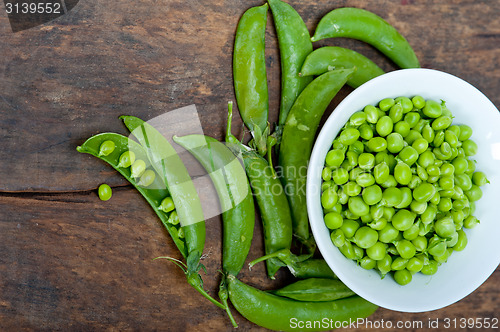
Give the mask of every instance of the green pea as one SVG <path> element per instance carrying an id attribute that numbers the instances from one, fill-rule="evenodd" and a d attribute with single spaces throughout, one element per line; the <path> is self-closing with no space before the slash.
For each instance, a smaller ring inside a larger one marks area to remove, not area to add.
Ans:
<path id="1" fill-rule="evenodd" d="M 344 190 L 348 196 L 356 196 L 360 194 L 362 190 L 362 187 L 357 184 L 356 182 L 350 181 L 346 183 L 343 189 L 345 189 Z"/>
<path id="2" fill-rule="evenodd" d="M 410 228 L 404 231 L 403 232 L 403 238 L 409 241 L 411 241 L 415 239 L 419 236 L 420 226 L 419 228 L 419 223 L 414 223 Z"/>
<path id="3" fill-rule="evenodd" d="M 343 255 L 347 258 L 351 260 L 354 260 L 356 256 L 353 246 L 350 242 L 346 241 L 343 245 L 339 247 L 339 249 Z"/>
<path id="4" fill-rule="evenodd" d="M 108 201 L 112 196 L 112 190 L 110 186 L 106 184 L 101 184 L 98 189 L 98 195 L 101 201 Z"/>
<path id="5" fill-rule="evenodd" d="M 426 209 L 428 204 L 426 203 L 428 202 L 419 202 L 415 200 L 411 202 L 410 207 L 411 211 L 418 215 L 421 215 Z"/>
<path id="6" fill-rule="evenodd" d="M 386 188 L 383 192 L 382 198 L 382 202 L 388 207 L 392 207 L 397 205 L 401 203 L 403 197 L 400 189 L 396 187 L 388 187 L 390 188 Z"/>
<path id="7" fill-rule="evenodd" d="M 419 156 L 418 152 L 412 147 L 410 146 L 406 146 L 398 155 L 399 159 L 406 163 L 409 166 L 413 165 L 417 160 Z"/>
<path id="8" fill-rule="evenodd" d="M 410 168 L 407 164 L 403 162 L 400 162 L 395 166 L 394 171 L 394 177 L 399 184 L 403 185 L 407 185 L 410 183 L 412 176 L 412 172 Z"/>
<path id="9" fill-rule="evenodd" d="M 135 161 L 135 153 L 132 151 L 125 151 L 119 158 L 119 162 L 118 167 L 123 168 L 127 168 L 131 166 Z"/>
<path id="10" fill-rule="evenodd" d="M 445 131 L 445 135 L 444 137 L 446 142 L 450 144 L 450 146 L 455 148 L 457 147 L 459 142 L 457 137 L 454 131 L 448 129 L 448 130 Z"/>
<path id="11" fill-rule="evenodd" d="M 403 286 L 409 284 L 412 280 L 412 276 L 411 272 L 405 269 L 401 270 L 399 270 L 394 273 L 394 278 L 397 283 Z"/>
<path id="12" fill-rule="evenodd" d="M 442 256 L 445 252 L 447 248 L 446 244 L 444 239 L 440 238 L 438 235 L 434 235 L 433 237 L 429 239 L 427 252 L 432 255 L 436 257 Z"/>
<path id="13" fill-rule="evenodd" d="M 388 135 L 392 132 L 393 128 L 393 123 L 392 119 L 388 116 L 382 116 L 378 121 L 376 125 L 376 130 L 379 135 L 383 137 L 387 136 Z"/>
<path id="14" fill-rule="evenodd" d="M 426 181 L 428 178 L 429 177 L 425 169 L 419 165 L 417 163 L 417 167 L 416 168 L 418 177 L 423 181 Z"/>
<path id="15" fill-rule="evenodd" d="M 410 206 L 411 203 L 413 199 L 411 189 L 407 187 L 401 187 L 400 190 L 402 197 L 402 198 L 401 202 L 397 205 L 396 204 L 395 208 L 402 209 L 407 207 Z"/>
<path id="16" fill-rule="evenodd" d="M 428 147 L 428 141 L 423 138 L 418 138 L 413 142 L 412 147 L 416 150 L 419 155 L 426 151 Z"/>
<path id="17" fill-rule="evenodd" d="M 372 259 L 367 256 L 366 256 L 359 260 L 359 262 L 360 266 L 365 269 L 368 270 L 374 269 L 376 266 L 376 261 Z"/>
<path id="18" fill-rule="evenodd" d="M 346 159 L 349 166 L 353 167 L 357 166 L 358 162 L 358 154 L 352 151 L 347 151 L 346 154 Z M 345 160 L 344 161 L 345 163 Z"/>
<path id="19" fill-rule="evenodd" d="M 180 220 L 178 216 L 177 211 L 174 210 L 170 215 L 168 219 L 167 220 L 168 223 L 174 225 L 178 225 L 180 222 Z"/>
<path id="20" fill-rule="evenodd" d="M 412 101 L 413 106 L 418 109 L 421 109 L 425 107 L 426 103 L 425 99 L 423 97 L 416 95 L 418 96 L 414 96 L 411 101 Z"/>
<path id="21" fill-rule="evenodd" d="M 137 178 L 141 176 L 145 171 L 146 167 L 146 165 L 144 161 L 139 159 L 140 160 L 136 160 L 131 166 L 131 175 L 133 178 Z"/>
<path id="22" fill-rule="evenodd" d="M 321 202 L 324 209 L 331 209 L 337 203 L 338 199 L 338 195 L 336 191 L 332 188 L 330 187 L 323 192 L 321 196 Z"/>
<path id="23" fill-rule="evenodd" d="M 466 174 L 460 174 L 455 177 L 455 181 L 456 185 L 457 185 L 465 191 L 470 190 L 472 186 L 472 181 L 470 177 Z"/>
<path id="24" fill-rule="evenodd" d="M 328 167 L 324 167 L 322 171 L 322 177 L 323 181 L 330 181 L 331 179 L 332 170 Z"/>
<path id="25" fill-rule="evenodd" d="M 358 216 L 361 216 L 369 213 L 369 206 L 365 203 L 361 197 L 357 196 L 358 197 L 350 197 L 348 201 L 348 207 L 350 211 L 354 214 Z"/>
<path id="26" fill-rule="evenodd" d="M 467 125 L 459 125 L 460 130 L 459 139 L 459 140 L 463 142 L 469 139 L 472 135 L 472 129 Z"/>
<path id="27" fill-rule="evenodd" d="M 337 167 L 341 165 L 345 158 L 345 154 L 344 151 L 337 149 L 333 149 L 335 150 L 331 150 L 327 153 L 325 161 L 327 165 L 331 167 Z"/>
<path id="28" fill-rule="evenodd" d="M 372 219 L 371 214 L 367 213 L 369 214 L 364 215 L 360 217 L 362 223 L 367 224 L 371 223 L 373 221 L 373 217 Z"/>
<path id="29" fill-rule="evenodd" d="M 433 142 L 435 138 L 435 131 L 431 128 L 430 124 L 427 123 L 422 129 L 422 136 L 429 144 Z"/>
<path id="30" fill-rule="evenodd" d="M 383 229 L 378 231 L 379 233 L 379 241 L 385 243 L 390 243 L 395 240 L 398 236 L 399 235 L 399 231 L 392 225 L 388 223 Z"/>
<path id="31" fill-rule="evenodd" d="M 421 133 L 422 129 L 426 126 L 425 125 L 429 123 L 429 120 L 426 120 L 421 118 L 413 128 L 413 130 L 417 131 L 417 132 Z"/>
<path id="32" fill-rule="evenodd" d="M 477 226 L 478 223 L 479 225 L 479 220 L 475 217 L 471 215 L 466 218 L 465 217 L 464 224 L 463 222 L 465 228 L 471 229 Z"/>
<path id="33" fill-rule="evenodd" d="M 434 165 L 435 159 L 434 155 L 430 150 L 426 150 L 426 151 L 419 155 L 418 162 L 419 165 L 427 169 L 429 166 Z"/>
<path id="34" fill-rule="evenodd" d="M 432 143 L 435 147 L 440 147 L 441 145 L 444 141 L 444 131 L 440 130 L 435 133 L 435 137 Z"/>
<path id="35" fill-rule="evenodd" d="M 412 243 L 415 247 L 417 251 L 422 252 L 427 249 L 427 238 L 424 236 L 418 235 L 415 239 L 411 240 Z"/>
<path id="36" fill-rule="evenodd" d="M 381 100 L 378 105 L 381 111 L 382 110 L 384 112 L 388 111 L 391 107 L 395 105 L 395 100 L 392 98 L 386 98 L 382 100 Z"/>
<path id="37" fill-rule="evenodd" d="M 371 205 L 377 204 L 382 198 L 382 189 L 377 185 L 373 185 L 366 187 L 363 191 L 362 196 L 366 204 Z"/>
<path id="38" fill-rule="evenodd" d="M 99 151 L 99 156 L 107 156 L 111 154 L 115 149 L 115 145 L 114 141 L 109 140 L 105 140 L 100 146 Z"/>
<path id="39" fill-rule="evenodd" d="M 140 178 L 139 182 L 137 184 L 142 187 L 147 187 L 151 185 L 154 181 L 156 177 L 156 173 L 152 170 L 146 170 L 142 175 Z"/>
<path id="40" fill-rule="evenodd" d="M 473 140 L 467 139 L 469 140 L 465 140 L 462 144 L 462 147 L 464 151 L 466 156 L 473 156 L 477 153 L 477 149 L 478 149 L 477 145 Z"/>
<path id="41" fill-rule="evenodd" d="M 362 124 L 359 128 L 360 136 L 362 139 L 368 140 L 372 138 L 374 133 L 370 125 L 365 123 L 366 124 Z"/>
<path id="42" fill-rule="evenodd" d="M 171 197 L 167 197 L 163 199 L 159 207 L 157 208 L 161 211 L 168 213 L 174 210 L 175 208 L 174 202 L 173 201 Z"/>
<path id="43" fill-rule="evenodd" d="M 455 232 L 446 240 L 446 244 L 448 248 L 453 247 L 455 246 L 458 241 L 458 234 L 459 233 Z"/>
<path id="44" fill-rule="evenodd" d="M 341 227 L 343 223 L 343 219 L 340 213 L 332 212 L 325 214 L 324 219 L 325 223 L 328 228 L 333 230 Z"/>
<path id="45" fill-rule="evenodd" d="M 408 259 L 405 259 L 401 257 L 396 257 L 393 261 L 391 265 L 391 269 L 394 271 L 405 269 L 408 263 Z"/>
<path id="46" fill-rule="evenodd" d="M 438 210 L 441 212 L 447 212 L 451 210 L 453 204 L 451 198 L 442 198 L 437 206 Z"/>
<path id="47" fill-rule="evenodd" d="M 455 184 L 454 177 L 450 176 L 442 176 L 439 180 L 439 186 L 444 190 L 449 190 L 453 189 Z"/>
<path id="48" fill-rule="evenodd" d="M 411 129 L 408 123 L 403 121 L 398 121 L 400 122 L 395 123 L 394 128 L 394 132 L 399 134 L 403 137 L 405 137 L 409 134 Z"/>
<path id="49" fill-rule="evenodd" d="M 388 154 L 387 159 L 387 163 L 392 174 L 392 172 L 393 172 L 396 165 L 397 165 L 398 161 L 397 161 L 395 156 L 391 154 Z"/>
<path id="50" fill-rule="evenodd" d="M 349 179 L 349 172 L 344 168 L 338 167 L 340 168 L 336 168 L 332 173 L 332 178 L 335 184 L 340 185 L 344 184 L 345 182 L 346 184 Z"/>
<path id="51" fill-rule="evenodd" d="M 468 166 L 465 172 L 465 173 L 470 175 L 471 177 L 472 175 L 475 170 L 475 161 L 469 159 L 468 161 L 467 159 L 468 165 Z"/>
<path id="52" fill-rule="evenodd" d="M 456 251 L 461 251 L 466 248 L 467 242 L 468 242 L 466 233 L 462 230 L 458 230 L 457 232 L 458 236 L 457 242 L 453 248 Z"/>
<path id="53" fill-rule="evenodd" d="M 478 171 L 476 172 L 474 172 L 472 176 L 472 181 L 474 185 L 481 186 L 485 185 L 490 183 L 486 176 L 484 172 Z"/>
<path id="54" fill-rule="evenodd" d="M 397 185 L 398 184 L 393 175 L 389 175 L 386 181 L 379 183 L 380 186 L 384 188 L 387 188 L 396 187 Z"/>
<path id="55" fill-rule="evenodd" d="M 397 153 L 401 151 L 403 149 L 404 145 L 404 140 L 401 134 L 394 132 L 387 136 L 387 150 L 392 153 Z"/>
<path id="56" fill-rule="evenodd" d="M 436 164 L 432 164 L 426 168 L 426 171 L 429 176 L 440 176 L 441 174 L 440 166 L 439 168 Z"/>
<path id="57" fill-rule="evenodd" d="M 364 172 L 361 168 L 357 167 L 357 168 L 352 169 L 349 174 L 349 180 L 354 181 L 355 181 L 360 174 L 364 173 Z"/>
<path id="58" fill-rule="evenodd" d="M 377 122 L 379 118 L 378 108 L 372 105 L 367 105 L 364 109 L 363 111 L 366 115 L 367 122 L 374 124 L 377 123 Z"/>
<path id="59" fill-rule="evenodd" d="M 371 259 L 375 261 L 378 261 L 382 259 L 386 256 L 387 252 L 387 245 L 381 242 L 376 242 L 375 244 L 370 247 L 366 249 L 367 256 Z"/>
<path id="60" fill-rule="evenodd" d="M 420 114 L 417 112 L 410 112 L 405 115 L 404 120 L 406 122 L 409 124 L 410 128 L 414 128 L 416 126 L 420 119 Z"/>
<path id="61" fill-rule="evenodd" d="M 422 182 L 422 181 L 419 176 L 415 175 L 412 175 L 412 177 L 409 184 L 408 183 L 408 188 L 412 189 L 413 190 L 419 186 Z M 430 179 L 431 179 L 430 177 L 426 180 L 429 182 L 431 182 Z"/>
<path id="62" fill-rule="evenodd" d="M 415 273 L 420 272 L 423 267 L 423 261 L 416 257 L 414 257 L 410 259 L 407 264 L 406 269 L 412 273 Z"/>
<path id="63" fill-rule="evenodd" d="M 436 190 L 434 186 L 432 184 L 428 183 L 423 183 L 416 187 L 413 191 L 413 198 L 418 201 L 421 202 L 425 202 L 429 201 L 434 194 Z"/>
<path id="64" fill-rule="evenodd" d="M 372 185 L 375 184 L 375 179 L 373 175 L 369 173 L 362 173 L 358 175 L 355 181 L 358 184 L 362 187 L 367 187 Z"/>
<path id="65" fill-rule="evenodd" d="M 409 211 L 405 209 L 401 209 L 396 212 L 391 221 L 393 226 L 396 230 L 403 231 L 407 230 L 408 229 L 413 225 L 415 217 L 414 214 Z"/>
<path id="66" fill-rule="evenodd" d="M 390 174 L 390 169 L 388 165 L 384 162 L 376 165 L 374 168 L 373 174 L 375 179 L 378 184 L 385 182 L 388 178 Z"/>
<path id="67" fill-rule="evenodd" d="M 422 214 L 420 218 L 423 224 L 429 224 L 433 222 L 436 216 L 437 212 L 437 208 L 436 206 L 432 204 L 428 204 L 428 205 L 425 210 Z"/>
<path id="68" fill-rule="evenodd" d="M 397 97 L 396 99 L 395 97 L 395 102 L 400 104 L 401 105 L 403 109 L 403 113 L 405 113 L 405 114 L 409 112 L 413 109 L 414 106 L 410 98 L 406 97 Z"/>
<path id="69" fill-rule="evenodd" d="M 437 234 L 442 238 L 446 238 L 450 237 L 456 232 L 454 223 L 452 219 L 453 218 L 445 217 L 436 221 L 434 225 L 434 229 Z"/>
<path id="70" fill-rule="evenodd" d="M 433 256 L 434 260 L 439 263 L 445 263 L 449 257 L 450 255 L 450 251 L 446 250 L 443 255 L 439 256 Z"/>
<path id="71" fill-rule="evenodd" d="M 377 268 L 381 274 L 383 276 L 384 276 L 391 271 L 391 266 L 392 260 L 391 256 L 387 254 L 383 259 L 377 261 Z"/>
<path id="72" fill-rule="evenodd" d="M 386 219 L 382 217 L 376 220 L 372 220 L 372 221 L 368 223 L 368 226 L 375 230 L 379 231 L 380 230 L 384 228 L 388 224 L 387 219 Z M 371 213 L 370 211 L 370 215 L 371 217 Z"/>
<path id="73" fill-rule="evenodd" d="M 339 138 L 338 138 L 341 143 L 345 145 L 350 145 L 357 141 L 360 136 L 360 132 L 355 128 L 350 127 L 352 128 L 346 128 L 340 133 Z"/>
<path id="74" fill-rule="evenodd" d="M 374 137 L 367 141 L 367 147 L 373 152 L 378 152 L 386 150 L 387 146 L 387 141 L 382 137 Z"/>
<path id="75" fill-rule="evenodd" d="M 389 111 L 389 117 L 392 119 L 393 123 L 397 123 L 399 121 L 403 118 L 403 108 L 400 103 L 397 103 L 391 107 Z"/>
<path id="76" fill-rule="evenodd" d="M 345 236 L 343 231 L 340 229 L 336 229 L 335 231 L 330 234 L 330 237 L 332 242 L 336 247 L 340 247 L 344 245 L 346 242 Z"/>
<path id="77" fill-rule="evenodd" d="M 443 176 L 452 176 L 455 172 L 455 167 L 450 163 L 443 163 L 440 168 L 440 174 Z"/>
<path id="78" fill-rule="evenodd" d="M 355 221 L 357 220 L 348 219 L 344 219 L 343 222 L 342 226 L 340 228 L 343 232 L 346 238 L 352 238 L 357 230 L 360 226 L 359 222 Z"/>
<path id="79" fill-rule="evenodd" d="M 364 170 L 369 170 L 375 166 L 375 157 L 373 154 L 369 153 L 363 153 L 359 155 L 358 159 L 359 167 Z"/>
<path id="80" fill-rule="evenodd" d="M 443 155 L 447 156 L 447 160 L 448 159 L 451 157 L 452 153 L 451 147 L 448 142 L 443 142 L 440 147 L 440 150 Z"/>
<path id="81" fill-rule="evenodd" d="M 436 192 L 431 198 L 428 202 L 436 206 L 439 204 L 441 197 L 439 192 L 437 190 Z"/>
<path id="82" fill-rule="evenodd" d="M 373 219 L 378 220 L 382 218 L 383 217 L 384 207 L 381 205 L 372 205 L 374 206 L 370 206 L 370 215 L 371 215 Z"/>
<path id="83" fill-rule="evenodd" d="M 362 112 L 356 112 L 352 115 L 351 116 L 349 122 L 354 126 L 358 127 L 359 126 L 365 123 L 367 118 L 366 113 Z"/>
<path id="84" fill-rule="evenodd" d="M 465 191 L 465 195 L 466 195 L 470 202 L 474 202 L 479 200 L 482 196 L 482 190 L 476 185 L 472 185 L 470 189 L 470 190 Z"/>
<path id="85" fill-rule="evenodd" d="M 447 128 L 451 125 L 452 121 L 452 118 L 448 116 L 442 115 L 444 116 L 441 116 L 432 121 L 431 127 L 435 130 L 442 130 Z"/>
<path id="86" fill-rule="evenodd" d="M 374 230 L 367 226 L 363 226 L 358 229 L 355 234 L 354 239 L 355 243 L 361 248 L 366 249 L 374 245 L 378 240 L 378 231 Z"/>
<path id="87" fill-rule="evenodd" d="M 395 208 L 393 207 L 384 206 L 384 210 L 383 217 L 387 219 L 387 220 L 391 220 L 396 212 Z"/>
<path id="88" fill-rule="evenodd" d="M 423 110 L 424 115 L 425 115 L 430 118 L 437 118 L 441 116 L 442 114 L 442 109 L 441 105 L 437 102 L 433 100 L 427 100 L 425 105 L 422 110 Z"/>
<path id="89" fill-rule="evenodd" d="M 425 275 L 432 275 L 436 273 L 438 269 L 438 264 L 436 261 L 432 260 L 430 260 L 428 264 L 423 266 L 422 270 L 421 268 L 421 273 Z"/>

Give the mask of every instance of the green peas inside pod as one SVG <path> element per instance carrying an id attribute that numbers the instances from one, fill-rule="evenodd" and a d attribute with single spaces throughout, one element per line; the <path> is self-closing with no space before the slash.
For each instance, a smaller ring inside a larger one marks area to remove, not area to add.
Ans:
<path id="1" fill-rule="evenodd" d="M 465 250 L 468 241 L 479 221 L 475 214 L 475 204 L 483 195 L 483 186 L 490 184 L 486 175 L 471 157 L 477 154 L 478 146 L 472 138 L 472 128 L 465 124 L 454 124 L 452 111 L 442 102 L 427 100 L 421 96 L 403 96 L 383 99 L 376 106 L 368 105 L 362 110 L 353 114 L 332 144 L 332 148 L 327 154 L 322 175 L 323 179 L 321 201 L 325 213 L 324 221 L 331 234 L 332 241 L 347 259 L 356 260 L 361 268 L 378 271 L 382 278 L 390 272 L 397 284 L 406 285 L 411 282 L 413 274 L 420 273 L 430 275 L 437 273 L 439 265 L 446 263 L 452 253 Z"/>

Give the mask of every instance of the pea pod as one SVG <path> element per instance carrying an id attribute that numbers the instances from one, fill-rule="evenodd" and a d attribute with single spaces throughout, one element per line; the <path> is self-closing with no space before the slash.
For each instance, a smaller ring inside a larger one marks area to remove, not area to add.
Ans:
<path id="1" fill-rule="evenodd" d="M 312 81 L 312 77 L 300 77 L 299 74 L 300 69 L 306 57 L 313 49 L 309 33 L 305 24 L 299 14 L 288 4 L 279 0 L 268 0 L 272 13 L 279 43 L 281 64 L 281 100 L 279 118 L 279 123 L 280 129 L 285 123 L 289 112 L 296 99 L 305 87 Z"/>
<path id="2" fill-rule="evenodd" d="M 288 299 L 264 292 L 245 284 L 234 277 L 230 276 L 228 280 L 229 284 L 229 296 L 231 301 L 237 310 L 248 320 L 263 327 L 273 330 L 288 331 L 294 331 L 298 328 L 293 326 L 293 322 L 301 322 L 324 321 L 325 317 L 332 325 L 328 327 L 314 327 L 310 328 L 301 326 L 301 330 L 306 331 L 310 331 L 327 330 L 335 328 L 335 322 L 342 322 L 367 317 L 377 310 L 377 306 L 357 296 L 353 296 L 348 298 L 332 301 L 322 302 L 305 302 Z"/>
<path id="3" fill-rule="evenodd" d="M 357 8 L 339 8 L 333 10 L 327 14 L 321 19 L 311 40 L 314 42 L 327 38 L 344 37 L 357 39 L 367 43 L 373 46 L 383 53 L 401 68 L 417 68 L 421 66 L 413 50 L 405 38 L 393 27 L 383 19 L 377 15 L 368 11 Z"/>
<path id="4" fill-rule="evenodd" d="M 123 168 L 118 166 L 119 162 L 119 158 L 125 151 L 133 151 L 138 159 L 144 160 L 148 160 L 147 154 L 139 144 L 122 135 L 114 133 L 103 133 L 91 137 L 85 141 L 82 145 L 77 147 L 78 152 L 90 154 L 106 162 L 122 175 L 126 179 L 130 182 L 147 201 L 161 221 L 165 227 L 184 258 L 187 258 L 187 247 L 184 239 L 179 238 L 178 233 L 178 227 L 168 222 L 169 214 L 160 210 L 160 206 L 162 201 L 169 193 L 160 177 L 155 177 L 155 182 L 148 187 L 140 186 L 132 176 L 130 168 Z M 101 144 L 107 141 L 112 141 L 115 145 L 113 152 L 107 155 L 100 155 L 99 153 Z"/>
<path id="5" fill-rule="evenodd" d="M 272 294 L 300 301 L 322 302 L 327 301 L 331 301 L 352 296 L 357 295 L 339 280 L 323 278 L 309 278 L 307 279 L 297 281 L 278 290 L 270 291 Z"/>
<path id="6" fill-rule="evenodd" d="M 358 87 L 364 83 L 380 75 L 384 74 L 384 71 L 372 61 L 364 56 L 352 50 L 340 47 L 330 46 L 318 48 L 308 55 L 304 62 L 299 75 L 301 76 L 320 75 L 328 71 L 338 69 L 352 68 L 355 67 L 357 69 L 347 81 L 348 85 L 354 88 Z"/>
<path id="7" fill-rule="evenodd" d="M 328 72 L 318 77 L 307 86 L 298 97 L 291 109 L 284 127 L 279 155 L 279 163 L 283 171 L 282 183 L 286 191 L 292 213 L 293 227 L 294 233 L 302 242 L 307 242 L 310 237 L 305 194 L 306 176 L 307 167 L 317 129 L 322 116 L 330 102 L 352 74 L 355 69 L 342 69 Z"/>
<path id="8" fill-rule="evenodd" d="M 137 117 L 129 116 L 122 116 L 121 118 L 126 126 L 147 152 L 150 161 L 153 167 L 163 180 L 170 192 L 186 241 L 187 253 L 186 264 L 177 262 L 177 265 L 182 268 L 186 275 L 188 283 L 214 304 L 225 310 L 227 308 L 211 297 L 203 288 L 203 282 L 198 272 L 205 267 L 200 262 L 205 243 L 205 223 L 201 203 L 191 178 L 182 161 L 172 146 L 162 134 L 158 132 L 155 128 Z"/>
<path id="9" fill-rule="evenodd" d="M 233 75 L 235 92 L 238 108 L 245 125 L 251 130 L 256 145 L 261 153 L 265 153 L 268 128 L 268 92 L 265 57 L 265 35 L 268 5 L 264 5 L 250 8 L 244 13 L 239 22 L 237 28 L 234 46 L 233 61 Z"/>

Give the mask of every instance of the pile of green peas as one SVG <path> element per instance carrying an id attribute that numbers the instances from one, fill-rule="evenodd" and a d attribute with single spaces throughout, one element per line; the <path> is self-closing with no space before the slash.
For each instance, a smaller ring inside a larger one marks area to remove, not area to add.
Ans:
<path id="1" fill-rule="evenodd" d="M 471 139 L 472 129 L 465 124 L 457 125 L 452 124 L 453 115 L 445 104 L 415 96 L 411 99 L 407 97 L 389 98 L 381 100 L 377 106 L 367 105 L 364 110 L 354 113 L 333 142 L 331 150 L 327 154 L 322 174 L 323 181 L 321 198 L 326 226 L 331 230 L 331 240 L 348 259 L 354 260 L 364 269 L 376 269 L 382 277 L 391 272 L 396 282 L 403 286 L 411 282 L 413 274 L 420 272 L 426 275 L 435 274 L 442 263 L 446 262 L 453 252 L 463 250 L 467 243 L 467 236 L 463 228 L 474 228 L 480 222 L 474 217 L 475 203 L 482 195 L 481 186 L 489 182 L 483 172 L 476 170 L 475 161 L 469 158 L 476 154 L 478 145 Z"/>

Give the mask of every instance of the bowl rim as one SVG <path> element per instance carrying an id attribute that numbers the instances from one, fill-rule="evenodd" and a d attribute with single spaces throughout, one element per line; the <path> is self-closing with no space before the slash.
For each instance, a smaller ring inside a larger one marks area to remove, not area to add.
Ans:
<path id="1" fill-rule="evenodd" d="M 328 129 L 340 122 L 340 130 L 352 114 L 360 109 L 345 111 L 351 104 L 353 100 L 366 91 L 389 80 L 396 80 L 411 74 L 423 76 L 429 79 L 443 79 L 450 80 L 465 87 L 475 94 L 488 104 L 487 110 L 497 112 L 494 116 L 500 123 L 500 114 L 495 106 L 482 92 L 466 81 L 454 75 L 434 69 L 415 68 L 413 69 L 403 69 L 390 72 L 377 77 L 360 86 L 341 101 L 329 117 L 321 129 L 314 144 L 307 173 L 306 197 L 309 221 L 313 235 L 316 240 L 319 249 L 328 265 L 346 285 L 359 295 L 369 301 L 387 309 L 404 312 L 426 312 L 439 309 L 452 304 L 462 299 L 471 293 L 487 280 L 500 263 L 500 253 L 498 253 L 495 261 L 491 263 L 482 275 L 482 278 L 478 278 L 468 286 L 460 290 L 457 294 L 433 303 L 427 306 L 419 305 L 395 305 L 385 299 L 378 299 L 364 292 L 362 288 L 350 281 L 346 274 L 341 270 L 335 268 L 334 260 L 331 256 L 325 254 L 319 232 L 323 232 L 328 228 L 324 225 L 322 208 L 319 200 L 321 177 L 321 171 L 324 165 L 325 145 L 332 143 L 324 138 L 331 137 L 333 131 Z M 390 97 L 390 92 L 385 96 L 380 98 Z M 341 117 L 347 118 L 342 122 Z M 337 135 L 338 130 L 332 139 Z"/>

